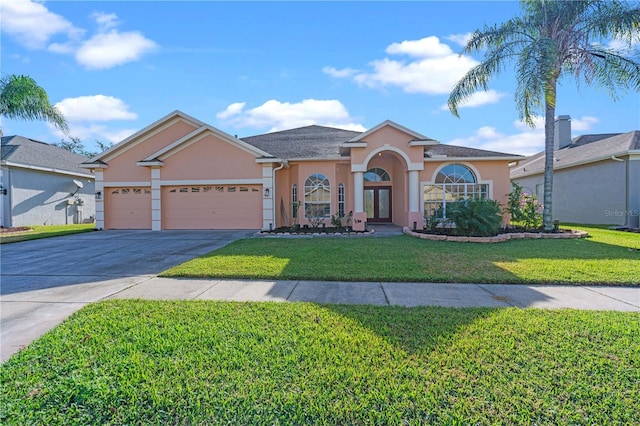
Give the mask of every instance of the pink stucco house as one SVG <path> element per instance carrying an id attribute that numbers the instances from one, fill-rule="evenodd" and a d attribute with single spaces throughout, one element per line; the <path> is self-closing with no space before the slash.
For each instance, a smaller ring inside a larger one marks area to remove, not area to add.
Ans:
<path id="1" fill-rule="evenodd" d="M 367 223 L 391 223 L 401 226 L 422 226 L 424 219 L 449 202 L 462 198 L 489 198 L 504 203 L 510 190 L 509 163 L 524 158 L 514 155 L 443 144 L 391 121 L 386 121 L 362 133 L 314 125 L 239 139 L 179 111 L 174 111 L 82 165 L 94 172 L 96 180 L 96 224 L 98 229 L 267 229 L 290 225 L 295 221 L 303 226 L 312 219 L 325 218 L 328 225 L 331 214 L 353 212 L 353 229 L 364 230 Z M 299 210 L 291 207 L 300 204 Z"/>

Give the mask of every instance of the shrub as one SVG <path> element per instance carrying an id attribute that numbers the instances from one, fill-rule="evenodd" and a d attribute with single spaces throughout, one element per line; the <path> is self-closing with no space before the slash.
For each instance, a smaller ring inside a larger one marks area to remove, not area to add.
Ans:
<path id="1" fill-rule="evenodd" d="M 464 200 L 452 203 L 447 206 L 447 218 L 455 224 L 455 229 L 454 231 L 457 235 L 481 237 L 497 235 L 502 222 L 502 210 L 500 204 L 494 200 Z"/>
<path id="2" fill-rule="evenodd" d="M 508 204 L 506 210 L 511 216 L 512 223 L 524 226 L 524 228 L 531 229 L 535 229 L 540 227 L 542 223 L 542 214 L 541 212 L 542 206 L 537 200 L 536 195 L 523 192 L 523 187 L 512 181 L 513 190 L 508 195 Z"/>

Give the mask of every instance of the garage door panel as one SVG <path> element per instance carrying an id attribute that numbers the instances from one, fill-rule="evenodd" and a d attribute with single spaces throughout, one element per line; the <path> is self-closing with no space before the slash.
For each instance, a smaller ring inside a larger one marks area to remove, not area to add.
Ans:
<path id="1" fill-rule="evenodd" d="M 147 188 L 105 188 L 105 229 L 151 229 L 151 191 Z"/>
<path id="2" fill-rule="evenodd" d="M 162 191 L 162 217 L 164 229 L 260 229 L 262 222 L 262 201 L 260 185 L 227 185 L 223 186 L 198 186 L 164 187 Z"/>

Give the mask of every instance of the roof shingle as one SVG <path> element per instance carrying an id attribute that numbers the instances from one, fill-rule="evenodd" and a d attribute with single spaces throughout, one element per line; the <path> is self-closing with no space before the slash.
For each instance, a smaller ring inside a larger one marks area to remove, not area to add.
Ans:
<path id="1" fill-rule="evenodd" d="M 1 156 L 2 162 L 8 162 L 19 165 L 32 166 L 63 171 L 85 175 L 92 174 L 88 171 L 78 166 L 88 158 L 47 143 L 19 136 L 3 136 L 1 139 Z"/>

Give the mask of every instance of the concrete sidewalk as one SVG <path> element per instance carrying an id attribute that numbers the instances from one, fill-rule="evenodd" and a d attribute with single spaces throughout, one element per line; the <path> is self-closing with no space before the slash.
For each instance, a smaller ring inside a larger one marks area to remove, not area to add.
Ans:
<path id="1" fill-rule="evenodd" d="M 640 287 L 559 286 L 545 285 L 481 284 L 362 282 L 290 281 L 174 279 L 155 277 L 113 294 L 108 298 L 135 298 L 159 300 L 187 299 L 192 300 L 263 301 L 296 302 L 416 306 L 476 307 L 565 308 L 592 310 L 640 311 Z"/>
<path id="2" fill-rule="evenodd" d="M 52 283 L 50 277 L 20 276 L 19 280 L 29 282 L 30 286 L 14 286 L 14 291 L 1 295 L 1 360 L 5 361 L 14 353 L 65 320 L 68 316 L 90 303 L 108 299 L 203 300 L 299 302 L 414 306 L 474 307 L 565 308 L 640 312 L 640 287 L 556 286 L 499 284 L 446 284 L 422 283 L 354 282 L 177 279 L 159 278 L 152 274 L 126 277 L 67 277 L 59 277 L 59 282 Z M 3 286 L 7 285 L 12 277 L 4 276 Z M 47 278 L 47 285 L 39 285 L 39 280 Z"/>

